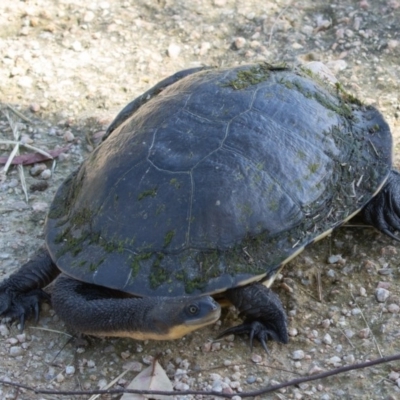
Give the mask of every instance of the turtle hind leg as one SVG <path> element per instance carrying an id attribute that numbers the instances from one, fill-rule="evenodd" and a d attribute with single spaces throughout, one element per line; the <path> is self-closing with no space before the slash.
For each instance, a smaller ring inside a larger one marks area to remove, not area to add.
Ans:
<path id="1" fill-rule="evenodd" d="M 225 330 L 220 336 L 224 336 L 228 334 L 239 334 L 248 333 L 250 337 L 250 347 L 252 348 L 254 338 L 259 340 L 263 347 L 268 352 L 266 342 L 270 339 L 283 343 L 288 343 L 287 319 L 285 311 L 279 298 L 273 291 L 265 286 L 261 283 L 257 282 L 249 285 L 228 290 L 226 296 L 245 318 L 243 324 Z"/>
<path id="2" fill-rule="evenodd" d="M 9 318 L 13 320 L 19 320 L 22 329 L 24 328 L 25 320 L 34 315 L 37 321 L 40 309 L 40 304 L 44 299 L 49 300 L 50 296 L 41 289 L 48 285 L 60 272 L 53 262 L 46 248 L 42 247 L 38 251 L 30 261 L 29 261 L 7 279 L 0 283 L 0 316 Z"/>
<path id="3" fill-rule="evenodd" d="M 393 232 L 400 231 L 400 173 L 396 171 L 392 170 L 387 181 L 382 189 L 362 210 L 362 215 L 365 221 L 387 235 L 400 242 L 400 238 L 396 236 Z"/>

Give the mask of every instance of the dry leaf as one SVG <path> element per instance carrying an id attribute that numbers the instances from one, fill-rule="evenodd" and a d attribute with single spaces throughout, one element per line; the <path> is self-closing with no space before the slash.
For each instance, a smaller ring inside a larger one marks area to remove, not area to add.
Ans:
<path id="1" fill-rule="evenodd" d="M 44 161 L 58 157 L 62 153 L 68 150 L 71 146 L 69 145 L 64 147 L 51 150 L 47 152 L 48 155 L 41 154 L 37 152 L 38 153 L 30 153 L 21 155 L 13 156 L 13 157 L 10 163 L 14 165 L 17 164 L 27 165 L 36 163 Z M 10 157 L 0 157 L 0 164 L 5 164 Z"/>
<path id="2" fill-rule="evenodd" d="M 169 391 L 173 391 L 173 387 L 171 382 L 166 374 L 164 370 L 160 365 L 156 359 L 153 364 L 139 373 L 128 386 L 127 389 L 142 390 L 150 390 Z M 120 400 L 144 400 L 150 398 L 160 400 L 170 400 L 172 396 L 156 395 L 145 395 L 139 394 L 125 393 Z"/>

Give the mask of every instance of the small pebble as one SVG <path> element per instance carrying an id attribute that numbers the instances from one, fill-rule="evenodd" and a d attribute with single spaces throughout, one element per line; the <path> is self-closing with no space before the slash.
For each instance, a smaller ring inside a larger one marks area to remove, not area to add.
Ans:
<path id="1" fill-rule="evenodd" d="M 63 139 L 67 142 L 72 142 L 75 138 L 74 134 L 70 131 L 66 131 L 63 136 Z"/>
<path id="2" fill-rule="evenodd" d="M 235 372 L 231 377 L 232 380 L 235 381 L 240 381 L 241 375 L 239 372 Z"/>
<path id="3" fill-rule="evenodd" d="M 181 379 L 185 376 L 187 376 L 187 371 L 179 368 L 175 370 L 174 377 L 180 379 Z"/>
<path id="4" fill-rule="evenodd" d="M 256 381 L 256 377 L 251 375 L 252 376 L 248 376 L 246 379 L 246 382 L 249 384 L 251 384 L 255 382 Z"/>
<path id="5" fill-rule="evenodd" d="M 212 342 L 207 342 L 203 344 L 202 349 L 203 352 L 207 353 L 211 351 Z"/>
<path id="6" fill-rule="evenodd" d="M 219 342 L 213 342 L 211 346 L 211 350 L 212 352 L 217 351 L 219 351 L 221 348 L 221 343 Z"/>
<path id="7" fill-rule="evenodd" d="M 390 286 L 390 282 L 381 281 L 379 282 L 378 283 L 377 288 L 389 289 L 391 285 Z"/>
<path id="8" fill-rule="evenodd" d="M 34 113 L 35 113 L 39 112 L 41 107 L 40 106 L 38 103 L 32 103 L 29 108 L 31 112 L 32 111 Z"/>
<path id="9" fill-rule="evenodd" d="M 330 278 L 335 278 L 336 276 L 336 272 L 334 270 L 330 269 L 326 272 L 326 275 Z"/>
<path id="10" fill-rule="evenodd" d="M 37 163 L 39 164 L 35 164 L 30 168 L 29 172 L 31 176 L 37 176 L 43 172 L 43 171 L 47 169 L 47 168 L 46 164 L 42 163 Z"/>
<path id="11" fill-rule="evenodd" d="M 333 341 L 331 336 L 328 334 L 326 334 L 323 338 L 323 342 L 328 345 L 331 345 Z"/>
<path id="12" fill-rule="evenodd" d="M 212 390 L 216 392 L 222 392 L 223 388 L 222 386 L 222 382 L 218 380 L 219 381 L 214 381 L 212 385 Z"/>
<path id="13" fill-rule="evenodd" d="M 322 368 L 317 365 L 313 364 L 309 370 L 309 375 L 313 375 L 321 373 L 323 370 Z"/>
<path id="14" fill-rule="evenodd" d="M 295 328 L 289 328 L 288 333 L 289 336 L 294 337 L 298 335 L 298 330 Z"/>
<path id="15" fill-rule="evenodd" d="M 335 74 L 337 74 L 341 71 L 345 70 L 347 68 L 348 64 L 345 60 L 341 59 L 337 60 L 333 60 L 327 63 L 327 67 Z M 344 258 L 343 261 L 345 261 Z"/>
<path id="16" fill-rule="evenodd" d="M 149 365 L 151 365 L 153 363 L 154 359 L 154 357 L 150 355 L 146 356 L 143 356 L 142 360 L 144 364 Z"/>
<path id="17" fill-rule="evenodd" d="M 180 54 L 181 50 L 180 46 L 174 43 L 171 43 L 168 47 L 167 52 L 168 56 L 172 59 L 177 59 Z"/>
<path id="18" fill-rule="evenodd" d="M 211 44 L 208 42 L 202 42 L 199 51 L 199 55 L 202 56 L 206 55 L 206 54 L 211 48 Z"/>
<path id="19" fill-rule="evenodd" d="M 240 386 L 240 382 L 238 381 L 231 381 L 229 384 L 232 389 L 238 389 Z"/>
<path id="20" fill-rule="evenodd" d="M 375 296 L 377 301 L 382 303 L 386 301 L 390 295 L 390 293 L 387 289 L 381 288 L 377 288 L 375 292 Z"/>
<path id="21" fill-rule="evenodd" d="M 252 354 L 251 356 L 251 360 L 255 363 L 259 363 L 261 362 L 263 358 L 260 355 L 256 354 Z"/>
<path id="22" fill-rule="evenodd" d="M 6 337 L 9 336 L 10 333 L 9 330 L 6 325 L 2 324 L 0 324 L 0 334 L 2 337 Z"/>
<path id="23" fill-rule="evenodd" d="M 355 358 L 354 355 L 350 354 L 345 356 L 344 357 L 344 361 L 349 364 L 353 364 L 355 362 Z"/>
<path id="24" fill-rule="evenodd" d="M 228 394 L 232 394 L 234 393 L 231 387 L 227 385 L 226 384 L 226 387 L 224 383 L 222 393 Z"/>
<path id="25" fill-rule="evenodd" d="M 210 373 L 210 379 L 214 381 L 220 381 L 222 378 L 220 374 L 216 373 Z"/>
<path id="26" fill-rule="evenodd" d="M 50 179 L 52 174 L 50 169 L 45 169 L 45 170 L 41 172 L 40 177 L 41 179 L 46 180 Z"/>
<path id="27" fill-rule="evenodd" d="M 392 274 L 393 270 L 392 268 L 381 268 L 383 269 L 379 269 L 378 272 L 379 275 L 386 275 L 384 276 Z"/>
<path id="28" fill-rule="evenodd" d="M 239 50 L 240 49 L 244 47 L 246 43 L 246 39 L 242 37 L 238 37 L 234 39 L 234 44 L 235 48 Z"/>
<path id="29" fill-rule="evenodd" d="M 108 383 L 106 379 L 101 379 L 99 380 L 97 385 L 99 389 L 101 389 L 107 386 L 107 382 Z"/>
<path id="30" fill-rule="evenodd" d="M 87 11 L 84 15 L 83 17 L 83 21 L 87 23 L 91 22 L 95 18 L 95 14 L 91 11 Z"/>
<path id="31" fill-rule="evenodd" d="M 400 309 L 400 307 L 396 304 L 393 303 L 389 305 L 388 306 L 387 308 L 390 313 L 399 313 Z"/>
<path id="32" fill-rule="evenodd" d="M 44 212 L 46 212 L 47 211 L 49 206 L 48 203 L 44 202 L 36 202 L 32 203 L 32 210 L 37 213 Z"/>
<path id="33" fill-rule="evenodd" d="M 73 366 L 67 366 L 65 369 L 65 373 L 68 375 L 73 375 L 75 372 L 75 367 Z"/>
<path id="34" fill-rule="evenodd" d="M 341 257 L 343 256 L 339 254 L 337 255 L 331 255 L 328 259 L 328 263 L 330 264 L 334 264 L 338 263 L 343 264 L 345 263 L 345 260 Z"/>
<path id="35" fill-rule="evenodd" d="M 327 362 L 328 364 L 336 366 L 337 365 L 341 363 L 341 358 L 337 356 L 334 356 L 327 360 Z"/>
<path id="36" fill-rule="evenodd" d="M 22 347 L 18 346 L 12 346 L 10 349 L 9 353 L 11 357 L 16 357 L 22 355 L 24 353 Z"/>
<path id="37" fill-rule="evenodd" d="M 370 336 L 370 332 L 369 328 L 367 328 L 360 330 L 358 333 L 358 337 L 364 339 L 364 338 L 368 338 Z"/>
<path id="38" fill-rule="evenodd" d="M 46 373 L 44 375 L 45 379 L 50 381 L 51 380 L 52 380 L 56 377 L 55 370 L 53 367 L 50 367 Z"/>
<path id="39" fill-rule="evenodd" d="M 179 391 L 185 391 L 190 389 L 189 385 L 181 381 L 179 381 L 174 384 L 174 388 Z"/>
<path id="40" fill-rule="evenodd" d="M 23 333 L 16 336 L 16 337 L 18 341 L 18 342 L 22 343 L 26 342 L 26 335 L 27 334 Z"/>
<path id="41" fill-rule="evenodd" d="M 397 255 L 398 252 L 397 251 L 396 247 L 392 246 L 386 246 L 381 249 L 381 254 L 384 255 Z"/>
<path id="42" fill-rule="evenodd" d="M 229 342 L 233 342 L 235 338 L 235 335 L 233 334 L 229 334 L 231 335 L 227 335 L 225 338 L 225 341 Z"/>
<path id="43" fill-rule="evenodd" d="M 355 335 L 354 331 L 353 331 L 350 329 L 345 329 L 344 332 L 346 336 L 346 337 L 350 339 L 351 338 Z"/>
<path id="44" fill-rule="evenodd" d="M 330 319 L 326 319 L 324 320 L 323 320 L 321 324 L 323 328 L 327 329 L 328 328 L 329 328 L 331 323 Z"/>
<path id="45" fill-rule="evenodd" d="M 389 49 L 392 50 L 398 47 L 400 42 L 398 40 L 392 39 L 387 42 L 387 44 Z"/>
<path id="46" fill-rule="evenodd" d="M 56 381 L 59 383 L 63 382 L 65 379 L 64 375 L 61 373 L 59 373 L 56 378 Z"/>
<path id="47" fill-rule="evenodd" d="M 305 354 L 303 350 L 297 350 L 293 352 L 292 355 L 293 360 L 300 360 L 304 358 L 305 356 Z"/>
<path id="48" fill-rule="evenodd" d="M 391 371 L 388 377 L 388 379 L 392 380 L 393 381 L 398 381 L 396 380 L 400 379 L 400 374 L 398 372 L 392 371 Z"/>
<path id="49" fill-rule="evenodd" d="M 33 142 L 34 141 L 30 138 L 31 137 L 25 134 L 22 134 L 20 138 L 20 142 L 24 144 L 32 144 Z"/>
<path id="50" fill-rule="evenodd" d="M 75 51 L 75 52 L 79 52 L 83 50 L 82 44 L 78 41 L 74 41 L 71 46 L 71 49 Z"/>

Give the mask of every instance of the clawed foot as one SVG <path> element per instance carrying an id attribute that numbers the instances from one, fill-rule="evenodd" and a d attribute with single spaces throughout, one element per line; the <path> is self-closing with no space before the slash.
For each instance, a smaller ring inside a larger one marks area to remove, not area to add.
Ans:
<path id="1" fill-rule="evenodd" d="M 397 241 L 400 241 L 399 237 L 394 235 L 394 231 L 400 231 L 400 174 L 396 171 L 392 171 L 387 182 L 383 188 L 364 208 L 362 212 L 363 216 L 367 223 L 372 225 L 379 230 Z"/>
<path id="2" fill-rule="evenodd" d="M 227 290 L 226 295 L 229 301 L 240 311 L 240 315 L 244 318 L 243 324 L 227 329 L 219 337 L 229 334 L 240 334 L 247 333 L 250 337 L 250 346 L 252 349 L 254 338 L 258 339 L 267 353 L 268 352 L 267 341 L 271 339 L 281 343 L 288 343 L 287 319 L 285 311 L 279 298 L 274 292 L 259 282 L 257 282 L 244 286 Z"/>
<path id="3" fill-rule="evenodd" d="M 19 293 L 9 289 L 0 290 L 0 316 L 14 320 L 19 320 L 21 331 L 24 329 L 25 321 L 33 315 L 36 323 L 38 319 L 40 310 L 40 304 L 42 300 L 50 301 L 50 297 L 47 293 L 40 289 L 36 289 L 26 293 Z"/>
<path id="4" fill-rule="evenodd" d="M 269 353 L 267 345 L 267 341 L 270 339 L 274 340 L 278 342 L 282 341 L 279 335 L 274 330 L 267 327 L 261 323 L 257 321 L 245 321 L 243 324 L 229 328 L 222 332 L 218 337 L 219 338 L 231 334 L 241 334 L 248 333 L 250 342 L 250 351 L 253 347 L 253 341 L 255 337 L 261 344 L 266 352 Z"/>

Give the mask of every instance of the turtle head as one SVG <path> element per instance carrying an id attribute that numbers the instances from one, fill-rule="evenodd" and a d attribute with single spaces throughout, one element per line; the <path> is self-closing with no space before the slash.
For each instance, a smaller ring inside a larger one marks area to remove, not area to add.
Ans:
<path id="1" fill-rule="evenodd" d="M 213 323 L 219 319 L 221 311 L 221 307 L 211 296 L 188 297 L 184 296 L 182 297 L 164 298 L 164 302 L 159 302 L 159 306 L 151 309 L 151 316 L 148 315 L 148 323 L 152 325 L 152 330 L 153 334 L 157 332 L 159 336 L 155 339 L 163 340 L 178 339 L 193 331 Z"/>

